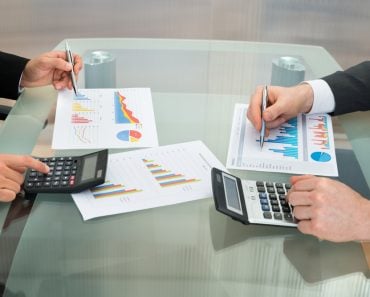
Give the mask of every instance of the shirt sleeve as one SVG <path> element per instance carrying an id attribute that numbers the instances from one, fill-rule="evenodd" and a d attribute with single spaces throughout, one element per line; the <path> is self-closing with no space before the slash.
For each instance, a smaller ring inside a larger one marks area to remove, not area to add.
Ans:
<path id="1" fill-rule="evenodd" d="M 335 102 L 334 95 L 330 87 L 327 82 L 321 79 L 316 79 L 318 80 L 304 81 L 306 82 L 303 82 L 308 84 L 312 87 L 314 96 L 313 104 L 311 109 L 309 113 L 307 114 L 322 113 L 330 113 L 334 111 L 335 107 Z"/>

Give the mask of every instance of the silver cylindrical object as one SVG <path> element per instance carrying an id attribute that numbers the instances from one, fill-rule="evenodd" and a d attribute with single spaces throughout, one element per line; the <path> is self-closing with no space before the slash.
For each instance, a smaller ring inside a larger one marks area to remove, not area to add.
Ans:
<path id="1" fill-rule="evenodd" d="M 84 58 L 85 80 L 85 88 L 116 88 L 116 60 L 114 56 L 110 53 L 106 51 L 93 51 Z"/>
<path id="2" fill-rule="evenodd" d="M 298 84 L 304 80 L 305 74 L 305 67 L 297 58 L 285 56 L 286 57 L 280 57 L 273 60 L 272 64 L 271 85 L 274 85 L 287 87 L 292 86 Z"/>

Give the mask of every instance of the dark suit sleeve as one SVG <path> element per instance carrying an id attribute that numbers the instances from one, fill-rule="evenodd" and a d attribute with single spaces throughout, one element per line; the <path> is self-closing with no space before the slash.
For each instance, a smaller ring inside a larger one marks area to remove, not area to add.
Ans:
<path id="1" fill-rule="evenodd" d="M 21 75 L 24 69 L 26 64 L 29 60 L 25 58 L 10 54 L 2 52 L 0 52 L 0 97 L 12 99 L 16 99 L 19 94 L 19 83 Z"/>
<path id="2" fill-rule="evenodd" d="M 339 71 L 323 78 L 329 85 L 334 95 L 336 106 L 333 115 L 337 115 L 357 111 L 363 111 L 370 110 L 370 61 L 365 61 L 344 71 Z"/>

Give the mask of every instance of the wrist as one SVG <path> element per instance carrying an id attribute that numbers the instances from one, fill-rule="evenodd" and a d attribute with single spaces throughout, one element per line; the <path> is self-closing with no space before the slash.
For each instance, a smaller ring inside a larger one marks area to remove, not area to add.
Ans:
<path id="1" fill-rule="evenodd" d="M 302 102 L 302 108 L 301 112 L 304 113 L 309 113 L 311 110 L 313 105 L 314 97 L 314 93 L 312 88 L 309 84 L 305 83 L 303 83 L 297 86 L 298 90 L 299 88 L 298 94 L 298 98 L 301 98 Z"/>
<path id="2" fill-rule="evenodd" d="M 361 211 L 362 215 L 359 216 L 359 224 L 356 229 L 357 229 L 356 236 L 355 240 L 370 242 L 370 219 L 369 221 L 370 215 L 370 201 L 364 198 L 362 198 L 360 206 Z"/>

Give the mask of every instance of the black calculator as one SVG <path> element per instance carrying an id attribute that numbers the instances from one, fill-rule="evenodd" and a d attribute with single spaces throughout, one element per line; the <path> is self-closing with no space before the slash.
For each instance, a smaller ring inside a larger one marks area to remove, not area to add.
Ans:
<path id="1" fill-rule="evenodd" d="M 80 156 L 76 156 L 40 158 L 37 159 L 49 166 L 50 170 L 48 174 L 41 173 L 33 169 L 27 169 L 23 188 L 26 193 L 73 193 L 82 191 L 98 185 L 104 183 L 106 174 L 108 157 L 108 150 L 107 149 Z"/>
<path id="2" fill-rule="evenodd" d="M 232 218 L 245 224 L 258 224 L 275 225 L 293 227 L 297 227 L 297 220 L 293 217 L 292 209 L 286 199 L 286 195 L 292 185 L 285 183 L 281 183 L 261 181 L 243 180 L 239 178 L 216 168 L 212 168 L 212 187 L 214 200 L 216 209 L 222 213 Z"/>

